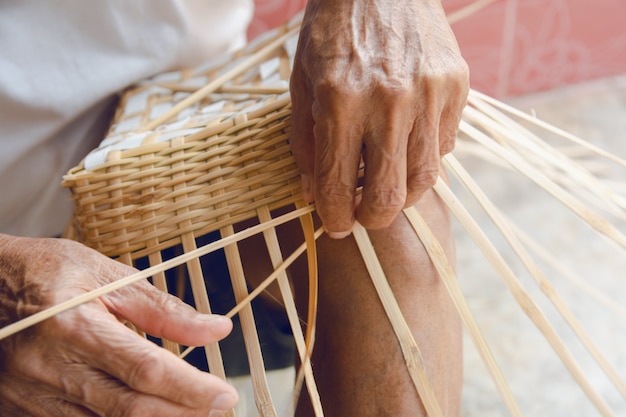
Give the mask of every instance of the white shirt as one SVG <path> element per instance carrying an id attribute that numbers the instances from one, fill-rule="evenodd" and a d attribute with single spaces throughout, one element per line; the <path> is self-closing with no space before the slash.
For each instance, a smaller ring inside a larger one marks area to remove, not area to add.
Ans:
<path id="1" fill-rule="evenodd" d="M 70 218 L 72 205 L 68 192 L 60 187 L 62 175 L 79 161 L 102 140 L 114 105 L 116 94 L 138 80 L 164 71 L 197 65 L 221 53 L 235 49 L 244 43 L 247 26 L 252 16 L 253 0 L 120 0 L 98 1 L 70 0 L 6 0 L 0 3 L 0 232 L 28 236 L 53 236 L 61 233 Z"/>

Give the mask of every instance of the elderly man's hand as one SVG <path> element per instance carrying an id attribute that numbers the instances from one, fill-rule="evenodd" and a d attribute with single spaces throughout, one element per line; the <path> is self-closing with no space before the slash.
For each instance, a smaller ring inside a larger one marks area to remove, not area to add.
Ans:
<path id="1" fill-rule="evenodd" d="M 117 416 L 197 416 L 207 417 L 210 412 L 224 411 L 234 406 L 238 398 L 235 389 L 218 377 L 199 371 L 174 355 L 141 337 L 121 322 L 128 320 L 151 335 L 170 339 L 186 345 L 206 345 L 225 337 L 233 327 L 231 321 L 224 317 L 202 315 L 173 297 L 161 292 L 146 282 L 141 282 L 56 316 L 0 342 L 0 414 L 4 416 Z M 0 327 L 48 307 L 130 274 L 135 270 L 74 242 L 58 239 L 28 239 L 0 235 Z"/>
<path id="2" fill-rule="evenodd" d="M 309 0 L 305 14 L 291 80 L 293 108 L 291 146 L 303 179 L 302 184 L 305 199 L 316 202 L 318 213 L 331 237 L 340 238 L 349 233 L 355 218 L 367 228 L 380 228 L 388 226 L 402 208 L 414 204 L 425 190 L 433 186 L 438 174 L 441 156 L 453 149 L 462 110 L 466 103 L 469 86 L 468 68 L 461 56 L 454 36 L 447 22 L 439 0 Z M 356 196 L 358 167 L 362 156 L 365 168 L 362 198 L 358 203 Z"/>

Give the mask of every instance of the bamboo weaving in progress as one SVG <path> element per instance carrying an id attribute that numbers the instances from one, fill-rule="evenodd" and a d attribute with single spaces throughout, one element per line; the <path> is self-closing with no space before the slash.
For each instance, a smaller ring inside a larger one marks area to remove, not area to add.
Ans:
<path id="1" fill-rule="evenodd" d="M 272 402 L 250 301 L 272 283 L 277 281 L 302 365 L 294 384 L 294 394 L 309 394 L 317 416 L 324 415 L 308 357 L 314 345 L 316 281 L 315 239 L 324 232 L 314 229 L 312 214 L 315 207 L 300 200 L 300 177 L 289 150 L 290 112 L 288 81 L 300 24 L 298 18 L 256 39 L 239 52 L 197 68 L 159 75 L 134 87 L 123 96 L 107 138 L 64 178 L 64 186 L 71 190 L 75 205 L 73 237 L 102 253 L 130 265 L 148 261 L 146 269 L 99 290 L 1 329 L 2 338 L 73 306 L 148 277 L 163 291 L 173 291 L 165 273 L 183 269 L 189 281 L 196 309 L 205 313 L 212 312 L 201 258 L 223 248 L 237 305 L 227 315 L 240 315 L 258 412 L 262 416 L 284 415 Z M 532 239 L 530 231 L 516 225 L 490 200 L 461 162 L 469 155 L 491 165 L 494 171 L 516 172 L 533 183 L 624 253 L 626 246 L 624 227 L 626 198 L 574 158 L 542 139 L 543 134 L 552 136 L 607 164 L 626 169 L 626 162 L 583 141 L 473 90 L 460 127 L 458 148 L 443 161 L 451 177 L 451 186 L 440 180 L 434 187 L 467 235 L 472 238 L 508 290 L 520 308 L 555 352 L 555 358 L 568 372 L 600 416 L 616 416 L 626 400 L 625 370 L 619 370 L 589 335 L 551 283 L 559 262 Z M 426 248 L 463 321 L 468 335 L 480 356 L 510 416 L 526 416 L 477 321 L 451 264 L 416 209 L 403 211 Z M 568 345 L 526 287 L 530 284 L 519 277 L 484 231 L 485 226 L 474 219 L 461 195 L 470 196 L 492 223 L 577 338 L 621 397 L 621 403 L 609 402 L 579 364 Z M 442 415 L 416 344 L 393 297 L 366 231 L 357 225 L 353 233 L 372 279 L 401 346 L 415 388 L 430 416 Z M 259 286 L 249 291 L 237 243 L 254 235 L 262 235 L 275 271 Z M 308 258 L 310 309 L 306 314 L 307 332 L 303 333 L 285 270 L 304 252 Z M 298 222 L 305 238 L 294 253 L 283 253 L 275 228 L 289 222 Z M 226 377 L 218 344 L 202 348 L 212 373 Z M 189 350 L 164 339 L 163 347 L 184 357 Z M 219 240 L 199 246 L 199 238 L 219 232 Z M 177 256 L 164 255 L 174 247 L 180 252 Z M 545 263 L 554 266 L 549 272 L 542 269 Z M 245 222 L 253 222 L 249 228 L 237 227 Z M 601 308 L 612 308 L 610 302 L 602 302 Z M 618 305 L 613 314 L 625 314 Z"/>

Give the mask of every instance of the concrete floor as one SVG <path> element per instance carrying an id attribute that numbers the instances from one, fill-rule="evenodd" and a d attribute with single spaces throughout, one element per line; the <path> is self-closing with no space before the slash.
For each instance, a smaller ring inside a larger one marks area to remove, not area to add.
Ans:
<path id="1" fill-rule="evenodd" d="M 521 176 L 459 154 L 460 159 L 496 204 L 524 230 L 544 245 L 546 251 L 559 260 L 600 293 L 564 277 L 547 267 L 543 271 L 559 294 L 623 380 L 626 379 L 626 316 L 621 308 L 626 305 L 626 285 L 623 281 L 626 269 L 626 250 L 606 241 L 549 196 Z M 459 280 L 473 312 L 486 337 L 524 416 L 549 417 L 586 417 L 600 415 L 572 378 L 536 327 L 524 314 L 503 283 L 459 225 L 455 226 Z M 535 113 L 538 117 L 626 159 L 626 75 L 508 100 L 515 108 Z M 524 269 L 516 263 L 514 255 L 485 219 L 477 214 L 483 228 L 494 240 L 525 288 L 544 312 L 595 388 L 618 416 L 626 416 L 626 400 L 603 374 Z M 507 412 L 471 341 L 468 337 L 465 346 L 465 366 L 464 417 L 479 417 L 506 416 Z M 598 158 L 586 159 L 588 166 L 598 168 L 598 175 L 622 195 L 626 195 L 626 189 L 621 181 L 626 179 L 626 168 L 618 168 Z M 601 297 L 607 297 L 619 307 L 611 309 Z M 622 232 L 626 234 L 626 222 L 616 223 Z M 474 208 L 469 201 L 466 207 Z"/>

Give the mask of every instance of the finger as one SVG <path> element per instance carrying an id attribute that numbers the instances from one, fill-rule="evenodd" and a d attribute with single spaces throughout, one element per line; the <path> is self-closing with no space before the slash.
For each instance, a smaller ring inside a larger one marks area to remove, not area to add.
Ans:
<path id="1" fill-rule="evenodd" d="M 439 116 L 438 111 L 431 110 L 431 111 L 423 113 L 421 117 L 417 119 L 411 132 L 408 145 L 407 192 L 406 207 L 412 206 L 416 203 L 426 190 L 430 189 L 435 183 L 439 175 L 440 159 L 439 134 Z"/>
<path id="2" fill-rule="evenodd" d="M 120 382 L 97 370 L 75 365 L 66 368 L 63 374 L 63 386 L 66 391 L 64 395 L 76 402 L 84 405 L 100 416 L 166 417 L 179 415 L 207 417 L 210 411 L 225 411 L 233 407 L 235 403 L 219 402 L 206 398 L 201 407 L 190 407 L 169 401 L 165 399 L 133 390 Z"/>
<path id="3" fill-rule="evenodd" d="M 400 97 L 394 97 L 393 103 L 379 106 L 385 112 L 377 119 L 370 119 L 369 129 L 365 139 L 364 159 L 365 165 L 365 175 L 362 196 L 357 212 L 357 220 L 365 227 L 369 229 L 378 229 L 389 226 L 405 204 L 407 193 L 407 147 L 408 137 L 411 130 L 411 125 L 406 102 Z"/>
<path id="4" fill-rule="evenodd" d="M 229 334 L 232 329 L 232 321 L 224 316 L 201 314 L 178 298 L 159 290 L 145 281 L 135 285 L 127 287 L 109 295 L 103 300 L 107 306 L 114 314 L 131 322 L 150 335 L 165 338 L 189 346 L 198 346 L 210 344 L 222 339 Z"/>
<path id="5" fill-rule="evenodd" d="M 89 410 L 81 406 L 66 401 L 63 394 L 44 385 L 19 377 L 4 373 L 0 375 L 0 416 L 36 417 L 42 416 L 49 417 L 95 417 L 96 415 Z"/>
<path id="6" fill-rule="evenodd" d="M 315 167 L 314 173 L 315 179 L 314 186 L 316 209 L 330 238 L 342 238 L 350 234 L 355 220 L 355 200 L 358 171 L 363 143 L 362 138 L 364 127 L 361 121 L 354 117 L 359 114 L 358 101 L 338 94 L 334 91 L 318 90 L 318 101 L 314 102 Z"/>
<path id="7" fill-rule="evenodd" d="M 442 157 L 448 153 L 452 152 L 455 146 L 459 126 L 465 106 L 467 102 L 467 91 L 454 96 L 443 109 L 439 126 L 439 152 Z"/>
<path id="8" fill-rule="evenodd" d="M 303 199 L 308 202 L 314 201 L 314 187 L 313 189 L 314 176 L 315 143 L 313 133 L 314 121 L 312 112 L 313 98 L 303 73 L 298 69 L 298 65 L 294 62 L 294 68 L 290 80 L 290 88 L 292 103 L 292 108 L 290 142 L 291 150 L 301 175 L 301 186 Z"/>
<path id="9" fill-rule="evenodd" d="M 236 403 L 238 397 L 234 388 L 216 376 L 200 371 L 175 355 L 140 336 L 115 319 L 112 315 L 101 312 L 96 304 L 85 304 L 73 310 L 74 318 L 71 326 L 66 326 L 60 338 L 68 344 L 63 347 L 65 354 L 60 357 L 70 357 L 69 363 L 83 363 L 98 369 L 111 376 L 118 379 L 134 390 L 192 408 L 207 408 L 223 394 L 223 401 Z M 53 351 L 48 353 L 50 366 L 40 366 L 41 369 L 57 364 L 57 368 L 64 367 L 63 363 L 59 364 L 58 354 Z M 43 380 L 48 377 L 40 372 L 38 377 Z M 55 381 L 49 381 L 54 386 Z M 61 381 L 56 381 L 57 386 Z"/>

